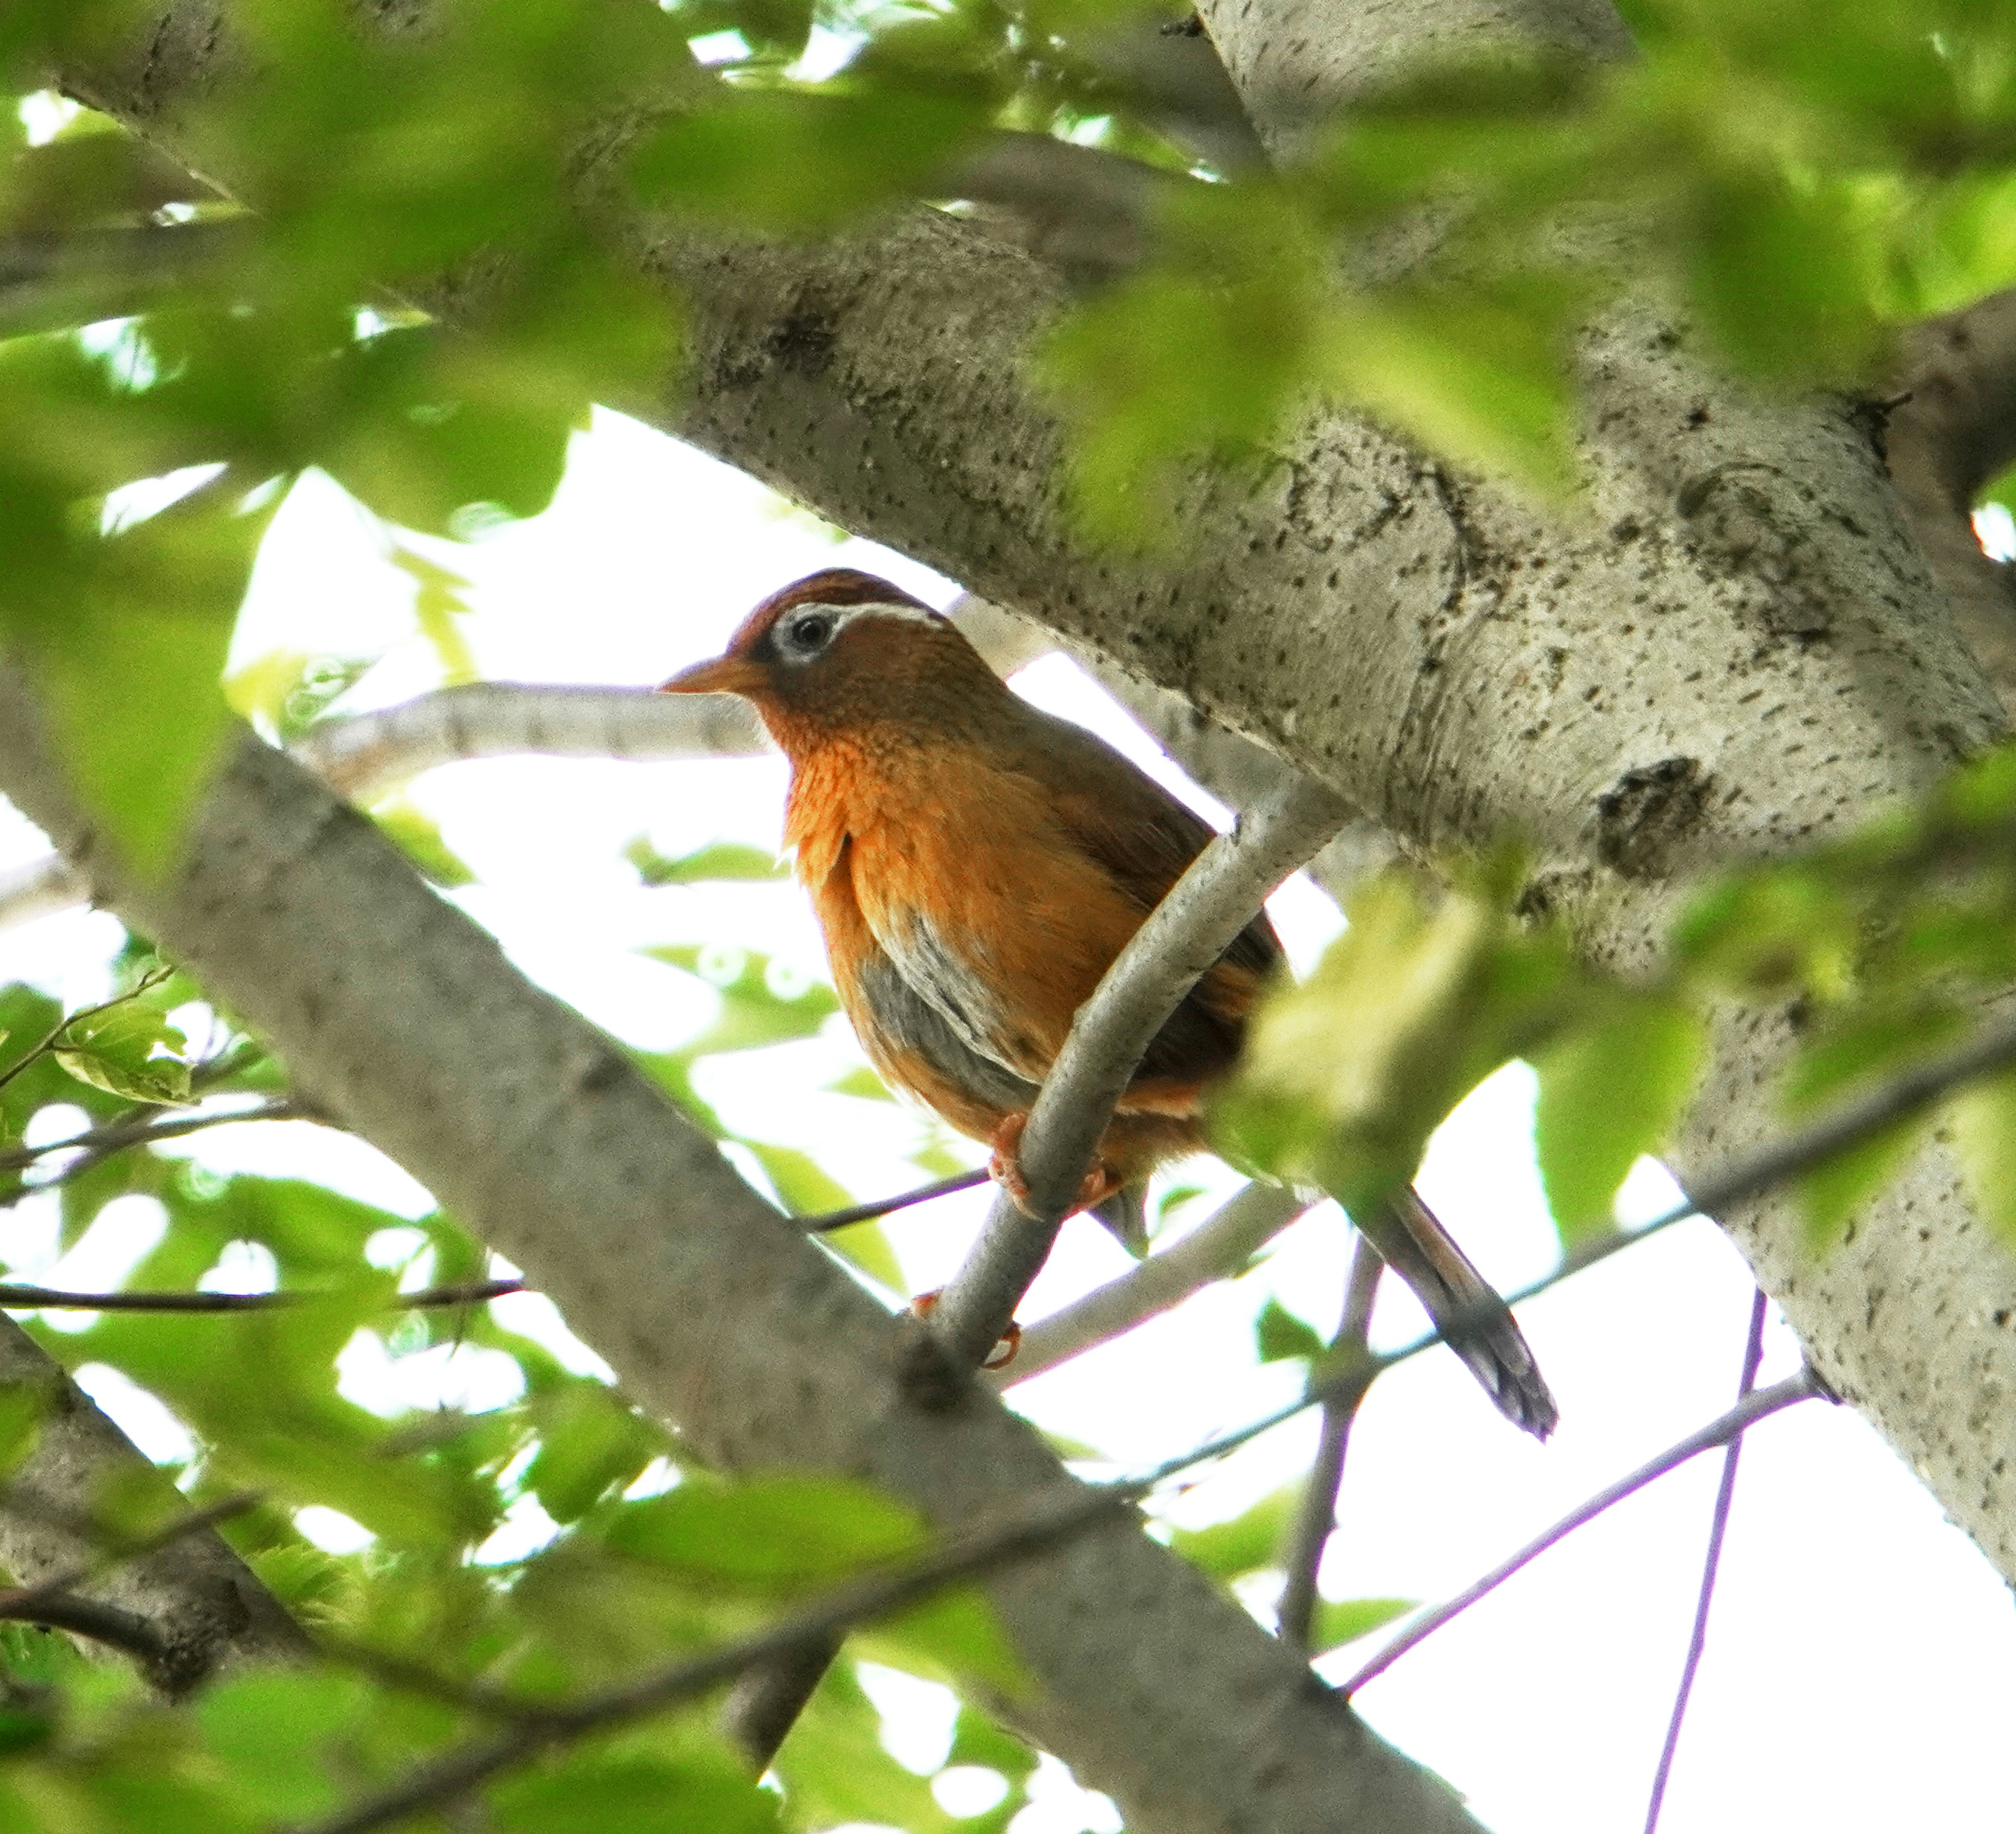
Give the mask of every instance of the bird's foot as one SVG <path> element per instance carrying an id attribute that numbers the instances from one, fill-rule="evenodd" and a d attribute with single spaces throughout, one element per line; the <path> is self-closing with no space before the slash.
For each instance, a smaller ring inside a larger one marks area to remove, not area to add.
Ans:
<path id="1" fill-rule="evenodd" d="M 990 1371 L 1000 1369 L 1012 1361 L 1018 1350 L 1023 1332 L 1019 1323 L 1011 1320 L 981 1367 Z M 912 1316 L 922 1319 L 927 1317 L 936 1305 L 943 1289 L 933 1289 L 913 1298 L 908 1309 Z"/>
<path id="2" fill-rule="evenodd" d="M 1025 1214 L 1034 1216 L 1029 1188 L 1019 1163 L 1020 1143 L 1029 1119 L 1026 1112 L 1005 1116 L 995 1130 L 988 1171 L 990 1176 Z M 1122 1188 L 1123 1182 L 1103 1160 L 1096 1158 L 1082 1180 L 1078 1191 L 1064 1213 L 1067 1218 L 1095 1208 Z"/>

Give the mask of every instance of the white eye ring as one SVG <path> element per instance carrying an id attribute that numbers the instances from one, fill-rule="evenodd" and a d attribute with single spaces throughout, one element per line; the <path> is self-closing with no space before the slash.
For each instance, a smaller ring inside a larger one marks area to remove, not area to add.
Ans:
<path id="1" fill-rule="evenodd" d="M 779 633 L 783 647 L 790 654 L 804 659 L 815 655 L 830 642 L 839 621 L 830 612 L 810 611 L 795 614 L 786 620 Z"/>

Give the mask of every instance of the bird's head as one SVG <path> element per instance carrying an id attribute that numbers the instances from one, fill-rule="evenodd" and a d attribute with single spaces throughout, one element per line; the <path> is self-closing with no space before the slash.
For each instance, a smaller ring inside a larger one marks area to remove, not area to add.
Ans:
<path id="1" fill-rule="evenodd" d="M 949 722 L 954 731 L 970 729 L 976 697 L 1006 692 L 983 659 L 951 622 L 885 580 L 855 570 L 834 567 L 814 574 L 772 595 L 757 606 L 733 635 L 722 654 L 689 667 L 661 685 L 664 693 L 733 693 L 751 701 L 787 753 L 797 753 L 835 733 L 872 725 L 932 731 Z"/>

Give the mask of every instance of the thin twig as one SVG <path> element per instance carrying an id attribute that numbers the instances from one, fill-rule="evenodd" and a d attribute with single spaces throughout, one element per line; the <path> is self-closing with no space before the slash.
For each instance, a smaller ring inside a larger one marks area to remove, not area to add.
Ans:
<path id="1" fill-rule="evenodd" d="M 794 1219 L 808 1233 L 825 1233 L 880 1217 L 950 1194 L 973 1188 L 986 1182 L 989 1174 L 983 1167 L 946 1177 L 896 1196 Z"/>
<path id="2" fill-rule="evenodd" d="M 1257 1251 L 1309 1209 L 1311 1200 L 1287 1187 L 1255 1180 L 1243 1187 L 1203 1222 L 1126 1272 L 1024 1329 L 1015 1360 L 1001 1371 L 985 1372 L 981 1378 L 995 1388 L 1010 1387 L 1085 1353 L 1178 1306 L 1203 1287 L 1242 1272 Z"/>
<path id="3" fill-rule="evenodd" d="M 914 1603 L 953 1584 L 995 1571 L 1124 1513 L 1144 1486 L 1130 1485 L 1077 1493 L 1060 1507 L 1054 1505 L 1004 1529 L 963 1538 L 897 1572 L 855 1581 L 783 1621 L 747 1638 L 571 1703 L 524 1702 L 512 1728 L 494 1738 L 462 1746 L 416 1768 L 402 1782 L 295 1834 L 362 1834 L 441 1806 L 556 1744 L 645 1718 L 707 1692 L 757 1665 Z M 499 1711 L 495 1696 L 486 1696 L 482 1710 Z"/>
<path id="4" fill-rule="evenodd" d="M 1822 1164 L 1834 1155 L 1923 1110 L 1963 1084 L 2016 1062 L 2016 1021 L 1984 1033 L 1960 1050 L 1918 1067 L 1795 1133 L 1699 1181 L 1682 1202 L 1639 1226 L 1589 1239 L 1568 1253 L 1555 1270 L 1503 1296 L 1506 1306 L 1516 1306 L 1684 1220 L 1717 1212 L 1757 1196 Z M 1369 1384 L 1379 1374 L 1446 1341 L 1444 1330 L 1427 1332 L 1402 1347 L 1334 1375 L 1309 1399 Z M 1451 1318 L 1447 1329 L 1457 1331 L 1491 1315 L 1482 1306 Z M 1240 1429 L 1248 1438 L 1300 1411 L 1295 1405 L 1271 1421 Z"/>
<path id="5" fill-rule="evenodd" d="M 72 1136 L 34 1147 L 23 1147 L 0 1151 L 0 1172 L 26 1169 L 53 1155 L 72 1149 L 84 1149 L 94 1164 L 128 1147 L 181 1137 L 229 1123 L 308 1118 L 308 1105 L 290 1095 L 244 1110 L 208 1110 L 193 1115 L 182 1114 L 167 1120 L 138 1119 L 129 1116 Z"/>
<path id="6" fill-rule="evenodd" d="M 1690 1641 L 1648 1803 L 1644 1834 L 1655 1834 L 1694 1681 L 1705 1652 L 1707 1628 L 1730 1518 L 1743 1439 L 1740 1432 L 1730 1439 L 1725 1450 Z M 1737 1399 L 1740 1403 L 1753 1392 L 1762 1360 L 1767 1301 L 1761 1286 L 1753 1294 Z"/>
<path id="7" fill-rule="evenodd" d="M 1339 1692 L 1347 1698 L 1388 1669 L 1393 1663 L 1485 1597 L 1571 1533 L 1628 1497 L 1705 1451 L 1726 1444 L 1768 1415 L 1827 1393 L 1808 1368 L 1805 1367 L 1770 1388 L 1754 1392 L 1737 1406 L 1584 1502 L 1461 1593 L 1415 1620 L 1344 1683 Z"/>
<path id="8" fill-rule="evenodd" d="M 27 1284 L 0 1283 L 0 1310 L 82 1310 L 133 1313 L 220 1314 L 279 1309 L 337 1296 L 330 1292 L 290 1288 L 260 1292 L 131 1291 L 91 1292 L 50 1288 Z M 481 1303 L 527 1290 L 520 1278 L 458 1283 L 397 1295 L 386 1302 L 383 1310 L 398 1310 L 446 1308 Z"/>
<path id="9" fill-rule="evenodd" d="M 1354 1396 L 1332 1399 L 1323 1406 L 1319 1445 L 1284 1552 L 1285 1584 L 1277 1609 L 1277 1633 L 1283 1641 L 1307 1653 L 1311 1648 L 1320 1565 L 1334 1523 L 1351 1427 L 1363 1394 L 1362 1390 Z M 1385 1264 L 1362 1233 L 1355 1238 L 1341 1321 L 1333 1347 L 1363 1353 L 1377 1290 Z"/>

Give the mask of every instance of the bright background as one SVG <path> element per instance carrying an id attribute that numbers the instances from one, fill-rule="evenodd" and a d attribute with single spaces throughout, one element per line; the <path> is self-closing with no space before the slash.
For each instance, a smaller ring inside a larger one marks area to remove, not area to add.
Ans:
<path id="1" fill-rule="evenodd" d="M 1746 1450 L 1710 1642 L 1661 1826 L 1670 1834 L 1826 1826 L 1834 1834 L 2010 1825 L 2007 1741 L 2016 1720 L 2016 1616 L 1996 1576 L 1885 1445 L 1852 1413 L 1811 1402 L 1759 1428 Z M 1324 1592 L 1434 1600 L 1453 1591 L 1593 1490 L 1725 1409 L 1733 1398 L 1750 1292 L 1747 1271 L 1719 1230 L 1697 1220 L 1622 1256 L 1525 1307 L 1523 1321 L 1562 1406 L 1562 1428 L 1543 1449 L 1504 1426 L 1451 1357 L 1427 1357 L 1379 1382 L 1355 1429 Z M 1690 1620 L 1717 1461 L 1706 1458 L 1582 1532 L 1366 1689 L 1359 1703 L 1373 1726 L 1453 1782 L 1499 1834 L 1607 1834 L 1639 1826 Z M 783 765 L 761 758 L 655 766 L 509 758 L 448 766 L 411 791 L 479 878 L 454 899 L 497 934 L 523 971 L 634 1044 L 667 1047 L 707 1021 L 711 995 L 635 952 L 645 945 L 725 939 L 823 975 L 817 935 L 800 894 L 787 884 L 643 888 L 620 849 L 640 833 L 669 856 L 724 838 L 777 845 Z M 942 605 L 957 589 L 912 563 L 833 533 L 736 474 L 617 416 L 583 434 L 551 511 L 459 547 L 407 539 L 471 582 L 459 625 L 486 676 L 552 683 L 650 683 L 714 650 L 758 597 L 819 565 L 865 565 Z M 1269 1293 L 1327 1332 L 1341 1306 L 1346 1231 L 1331 1208 L 1304 1218 L 1253 1274 L 1009 1394 L 1011 1404 L 1127 1468 L 1165 1457 L 1286 1399 L 1294 1371 L 1256 1364 L 1250 1322 Z M 387 653 L 344 706 L 388 704 L 437 685 L 442 671 L 382 527 L 327 483 L 309 477 L 279 513 L 240 625 L 234 666 L 271 650 Z M 804 1147 L 860 1196 L 920 1182 L 905 1156 L 943 1132 L 910 1112 L 820 1092 L 860 1059 L 837 1018 L 819 1039 L 704 1063 L 700 1087 L 731 1123 Z M 1507 1288 L 1545 1273 L 1557 1252 L 1531 1157 L 1531 1081 L 1514 1070 L 1481 1088 L 1433 1143 L 1421 1187 L 1490 1278 Z M 215 1167 L 312 1176 L 412 1215 L 427 1196 L 368 1147 L 292 1122 L 218 1130 L 187 1148 Z M 121 1279 L 161 1227 L 150 1199 L 121 1199 L 58 1260 L 52 1201 L 31 1198 L 0 1218 L 0 1256 L 13 1276 L 92 1289 Z M 509 1360 L 474 1349 L 395 1359 L 362 1331 L 344 1359 L 346 1393 L 374 1407 L 501 1404 L 517 1379 Z M 103 996 L 117 924 L 81 911 L 0 931 L 0 979 L 31 979 L 74 1002 Z M 1307 1419 L 1271 1434 L 1205 1475 L 1170 1506 L 1186 1526 L 1233 1515 L 1298 1472 L 1314 1438 Z M 913 1291 L 942 1283 L 963 1253 L 986 1203 L 977 1192 L 912 1211 L 887 1226 Z M 893 1751 L 923 1772 L 941 1763 L 950 1721 L 944 1691 L 892 1673 L 869 1674 Z M 1116 706 L 1067 661 L 1053 657 L 1024 672 L 1017 686 L 1181 780 Z M 1126 1269 L 1125 1257 L 1094 1224 L 1074 1223 L 1021 1313 L 1027 1322 Z M 159 1405 L 102 1367 L 82 1376 L 101 1403 L 156 1457 L 185 1454 L 188 1437 Z M 1117 1828 L 1111 1807 L 1049 1765 L 1014 1834 Z M 1304 967 L 1339 924 L 1335 909 L 1306 884 L 1287 887 L 1274 906 L 1292 956 Z M 506 1300 L 513 1319 L 596 1367 L 541 1299 Z M 35 830 L 0 804 L 0 870 L 43 850 Z M 1671 1200 L 1672 1184 L 1647 1164 L 1626 1188 L 1626 1212 L 1648 1216 Z M 507 1558 L 550 1530 L 528 1498 L 488 1555 Z M 1382 1300 L 1374 1339 L 1398 1342 L 1421 1323 L 1404 1293 Z M 1233 1180 L 1203 1162 L 1179 1176 L 1208 1189 L 1172 1226 L 1188 1227 Z M 355 1524 L 321 1510 L 303 1523 L 333 1547 L 357 1545 Z M 1793 1367 L 1797 1351 L 1774 1315 L 1764 1380 Z M 264 1284 L 250 1265 L 219 1267 L 213 1284 Z M 1370 1645 L 1325 1664 L 1345 1674 Z"/>

